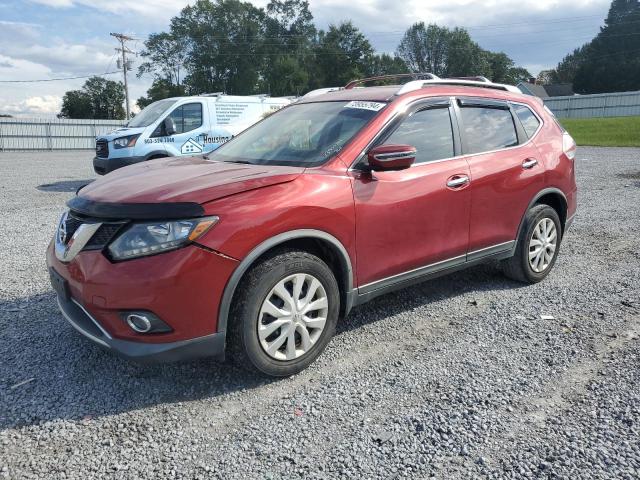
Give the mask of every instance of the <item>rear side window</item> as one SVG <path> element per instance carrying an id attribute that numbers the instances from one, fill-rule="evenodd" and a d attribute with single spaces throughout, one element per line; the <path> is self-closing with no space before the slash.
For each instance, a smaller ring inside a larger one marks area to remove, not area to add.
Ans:
<path id="1" fill-rule="evenodd" d="M 535 134 L 541 122 L 538 119 L 529 108 L 523 105 L 513 105 L 513 108 L 521 123 L 529 139 Z"/>
<path id="2" fill-rule="evenodd" d="M 176 127 L 176 133 L 184 133 L 195 129 L 201 126 L 203 122 L 202 107 L 202 103 L 191 103 L 189 104 L 185 104 L 175 109 L 170 115 L 174 122 Z"/>
<path id="3" fill-rule="evenodd" d="M 448 107 L 418 111 L 405 120 L 391 135 L 384 144 L 401 144 L 414 146 L 417 151 L 415 163 L 423 163 L 453 157 L 454 153 L 453 133 L 450 115 Z"/>
<path id="4" fill-rule="evenodd" d="M 461 112 L 463 133 L 467 143 L 468 153 L 479 153 L 501 149 L 518 145 L 516 130 L 513 119 L 509 110 L 483 107 L 462 107 Z"/>

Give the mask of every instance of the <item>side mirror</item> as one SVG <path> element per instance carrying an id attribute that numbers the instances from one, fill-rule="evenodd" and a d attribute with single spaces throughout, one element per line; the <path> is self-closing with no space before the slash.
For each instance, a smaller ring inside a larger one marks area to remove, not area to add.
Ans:
<path id="1" fill-rule="evenodd" d="M 371 169 L 375 171 L 386 171 L 407 169 L 414 163 L 416 154 L 416 148 L 409 145 L 382 145 L 373 148 L 368 153 L 368 163 Z"/>
<path id="2" fill-rule="evenodd" d="M 165 133 L 168 137 L 176 133 L 176 128 L 175 123 L 172 118 L 169 116 L 163 120 Z"/>

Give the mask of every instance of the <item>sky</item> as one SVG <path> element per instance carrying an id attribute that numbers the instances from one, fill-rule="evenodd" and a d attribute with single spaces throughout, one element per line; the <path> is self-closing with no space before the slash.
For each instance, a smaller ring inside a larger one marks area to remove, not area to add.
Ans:
<path id="1" fill-rule="evenodd" d="M 41 80 L 100 74 L 116 71 L 116 40 L 109 36 L 110 32 L 126 33 L 138 40 L 129 45 L 135 51 L 142 49 L 144 39 L 151 33 L 167 30 L 170 19 L 192 0 L 0 0 L 0 112 L 20 116 L 52 116 L 59 112 L 64 92 L 82 87 L 84 79 L 25 83 L 7 83 L 8 80 Z M 309 0 L 317 27 L 326 28 L 329 24 L 350 20 L 365 33 L 378 52 L 394 52 L 406 28 L 419 21 L 452 27 L 461 26 L 468 29 L 473 39 L 486 49 L 504 52 L 535 75 L 541 70 L 554 67 L 565 55 L 594 37 L 602 26 L 611 0 L 436 0 Z M 130 73 L 130 94 L 133 105 L 136 99 L 144 95 L 152 80 L 149 76 L 138 78 Z M 265 6 L 268 0 L 252 0 L 256 6 Z M 120 80 L 123 75 L 116 73 L 105 77 Z"/>

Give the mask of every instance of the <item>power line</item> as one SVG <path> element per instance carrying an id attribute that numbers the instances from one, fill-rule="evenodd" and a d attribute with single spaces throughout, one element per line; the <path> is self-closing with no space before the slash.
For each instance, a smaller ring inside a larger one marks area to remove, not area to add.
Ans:
<path id="1" fill-rule="evenodd" d="M 114 71 L 110 72 L 106 72 L 99 74 L 95 74 L 80 76 L 66 77 L 46 79 L 21 80 L 0 80 L 0 83 L 36 83 L 45 82 L 60 81 L 80 79 L 91 78 L 91 77 L 100 76 L 110 75 L 120 73 L 119 71 Z"/>

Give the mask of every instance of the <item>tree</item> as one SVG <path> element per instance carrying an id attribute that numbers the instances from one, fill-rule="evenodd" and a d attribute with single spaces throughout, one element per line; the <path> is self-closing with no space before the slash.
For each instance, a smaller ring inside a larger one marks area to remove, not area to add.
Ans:
<path id="1" fill-rule="evenodd" d="M 186 64 L 188 73 L 184 79 L 185 87 L 190 94 L 221 91 L 231 94 L 247 94 L 256 93 L 263 58 L 260 53 L 264 37 L 265 19 L 265 12 L 249 3 L 236 0 L 198 0 L 195 4 L 184 8 L 178 17 L 171 19 L 171 35 L 185 39 L 187 55 Z"/>
<path id="2" fill-rule="evenodd" d="M 185 64 L 187 57 L 187 41 L 183 38 L 170 33 L 165 32 L 151 35 L 145 42 L 145 48 L 140 52 L 140 56 L 146 60 L 139 66 L 137 76 L 140 77 L 145 74 L 152 74 L 156 80 L 160 79 L 169 84 L 177 86 L 181 85 Z"/>
<path id="3" fill-rule="evenodd" d="M 367 38 L 350 22 L 344 22 L 338 25 L 330 25 L 327 32 L 320 31 L 318 43 L 315 49 L 315 54 L 317 71 L 314 80 L 317 86 L 343 86 L 351 80 L 364 77 L 370 70 L 374 55 L 374 50 Z"/>
<path id="4" fill-rule="evenodd" d="M 312 68 L 312 46 L 317 33 L 307 0 L 271 0 L 266 9 L 266 20 L 265 36 L 262 48 L 263 62 L 261 68 L 261 76 L 260 89 L 276 96 L 299 94 L 306 90 L 309 80 L 309 72 Z"/>
<path id="5" fill-rule="evenodd" d="M 445 76 L 450 77 L 483 75 L 489 78 L 493 76 L 487 52 L 480 47 L 475 41 L 474 43 L 466 30 L 462 28 L 456 28 L 449 32 L 446 54 L 446 65 Z"/>
<path id="6" fill-rule="evenodd" d="M 122 83 L 104 79 L 98 76 L 95 76 L 88 79 L 80 90 L 74 90 L 66 92 L 63 98 L 63 103 L 59 118 L 87 119 L 125 119 L 125 114 L 123 103 L 125 99 L 124 87 Z"/>
<path id="7" fill-rule="evenodd" d="M 572 82 L 576 92 L 586 94 L 636 90 L 640 89 L 640 25 L 640 0 L 613 0 L 605 21 L 605 25 L 594 39 L 563 59 L 556 69 L 556 76 L 559 81 Z"/>
<path id="8" fill-rule="evenodd" d="M 563 59 L 553 71 L 552 76 L 553 83 L 573 83 L 578 69 L 588 58 L 589 46 L 588 44 L 574 50 L 573 52 L 565 56 Z"/>
<path id="9" fill-rule="evenodd" d="M 156 101 L 172 97 L 176 97 L 185 95 L 185 91 L 183 85 L 176 85 L 165 79 L 160 78 L 154 80 L 151 86 L 147 91 L 147 97 L 140 97 L 137 101 L 137 105 L 141 109 Z"/>
<path id="10" fill-rule="evenodd" d="M 374 76 L 388 75 L 409 73 L 409 69 L 406 63 L 399 57 L 384 53 L 380 55 L 374 55 L 367 75 Z"/>
<path id="11" fill-rule="evenodd" d="M 449 29 L 432 24 L 426 26 L 422 21 L 411 26 L 405 33 L 397 49 L 396 53 L 406 64 L 412 72 L 428 72 L 443 77 L 476 76 L 480 75 L 485 76 L 497 82 L 510 83 L 516 83 L 530 75 L 525 69 L 515 66 L 514 61 L 502 52 L 496 53 L 482 49 L 477 43 L 473 41 L 468 32 L 462 28 Z"/>
<path id="12" fill-rule="evenodd" d="M 527 81 L 532 77 L 531 73 L 525 68 L 516 66 L 513 60 L 504 53 L 502 52 L 497 53 L 485 51 L 489 64 L 490 77 L 494 82 L 515 85 L 520 82 Z"/>
<path id="13" fill-rule="evenodd" d="M 428 72 L 440 76 L 445 76 L 447 64 L 446 58 L 450 36 L 447 28 L 431 24 L 427 28 L 423 21 L 410 26 L 405 33 L 401 42 L 397 49 L 396 53 L 406 64 L 411 71 L 416 72 Z"/>

